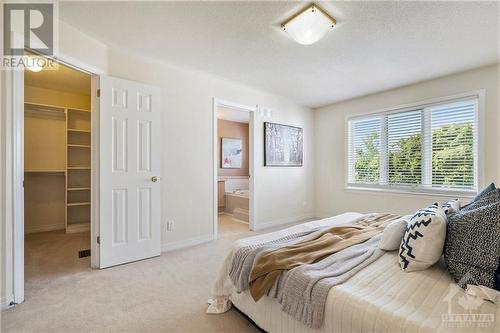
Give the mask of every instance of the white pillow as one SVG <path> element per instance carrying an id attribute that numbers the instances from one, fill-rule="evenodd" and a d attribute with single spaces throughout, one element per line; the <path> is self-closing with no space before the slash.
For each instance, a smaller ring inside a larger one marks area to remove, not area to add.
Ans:
<path id="1" fill-rule="evenodd" d="M 383 231 L 381 239 L 379 243 L 379 248 L 388 251 L 392 251 L 396 250 L 400 247 L 402 239 L 406 230 L 408 221 L 411 216 L 406 216 L 401 218 L 390 223 Z"/>
<path id="2" fill-rule="evenodd" d="M 409 222 L 401 243 L 399 253 L 399 261 L 403 271 L 408 272 L 422 270 L 426 269 L 431 266 L 439 260 L 442 254 L 446 236 L 446 215 L 440 205 L 436 203 L 426 208 L 421 209 L 412 216 Z"/>
<path id="3" fill-rule="evenodd" d="M 441 206 L 443 209 L 446 216 L 448 216 L 457 212 L 460 210 L 460 203 L 459 199 L 453 199 L 455 200 L 448 201 L 442 204 Z"/>

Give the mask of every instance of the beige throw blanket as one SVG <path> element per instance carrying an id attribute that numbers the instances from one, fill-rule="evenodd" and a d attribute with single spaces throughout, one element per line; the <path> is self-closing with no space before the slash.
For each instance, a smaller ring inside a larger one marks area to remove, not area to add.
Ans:
<path id="1" fill-rule="evenodd" d="M 380 258 L 385 252 L 378 247 L 381 237 L 380 233 L 367 241 L 350 247 L 329 256 L 313 264 L 299 266 L 282 274 L 278 286 L 273 287 L 275 294 L 270 295 L 278 298 L 282 310 L 309 327 L 314 328 L 320 328 L 323 324 L 326 302 L 330 289 L 345 282 L 355 275 L 361 270 Z"/>
<path id="2" fill-rule="evenodd" d="M 282 247 L 272 251 L 266 252 L 256 258 L 250 275 L 249 284 L 250 293 L 255 301 L 266 295 L 280 277 L 282 272 L 303 265 L 317 262 L 328 256 L 354 245 L 362 243 L 381 233 L 388 224 L 401 217 L 397 215 L 384 213 L 371 215 L 349 225 L 331 227 L 321 232 L 316 232 L 303 238 L 300 242 L 290 245 Z"/>

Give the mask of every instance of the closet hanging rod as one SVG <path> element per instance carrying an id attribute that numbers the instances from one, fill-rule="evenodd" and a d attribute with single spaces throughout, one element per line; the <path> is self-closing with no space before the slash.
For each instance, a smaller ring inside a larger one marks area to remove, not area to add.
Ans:
<path id="1" fill-rule="evenodd" d="M 25 170 L 24 173 L 26 173 L 50 176 L 61 176 L 65 175 L 65 170 Z"/>

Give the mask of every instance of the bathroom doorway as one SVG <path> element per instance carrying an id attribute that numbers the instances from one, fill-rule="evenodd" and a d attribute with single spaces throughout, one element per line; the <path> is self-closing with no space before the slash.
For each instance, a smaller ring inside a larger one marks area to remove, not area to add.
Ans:
<path id="1" fill-rule="evenodd" d="M 215 100 L 214 105 L 214 159 L 216 163 L 214 167 L 215 172 L 214 177 L 215 181 L 214 188 L 216 218 L 214 215 L 214 237 L 240 233 L 253 229 L 254 204 L 253 153 L 253 125 L 255 108 L 247 107 L 226 102 Z"/>

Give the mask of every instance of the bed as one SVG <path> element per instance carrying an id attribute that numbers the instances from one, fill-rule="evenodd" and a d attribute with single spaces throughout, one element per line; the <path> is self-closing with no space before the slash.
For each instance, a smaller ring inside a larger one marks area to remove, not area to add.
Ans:
<path id="1" fill-rule="evenodd" d="M 409 273 L 402 272 L 398 263 L 396 251 L 387 253 L 343 284 L 332 288 L 328 295 L 325 310 L 325 319 L 321 328 L 317 329 L 309 328 L 282 311 L 277 299 L 266 296 L 255 303 L 248 292 L 236 293 L 227 274 L 232 254 L 239 247 L 279 238 L 291 233 L 303 231 L 320 226 L 331 226 L 352 221 L 363 215 L 358 213 L 346 213 L 330 218 L 306 223 L 282 230 L 237 241 L 227 257 L 214 286 L 213 293 L 218 300 L 227 299 L 262 329 L 268 332 L 423 332 L 447 332 L 451 331 L 482 332 L 500 332 L 500 306 L 468 295 L 453 282 L 442 262 L 426 270 Z"/>

